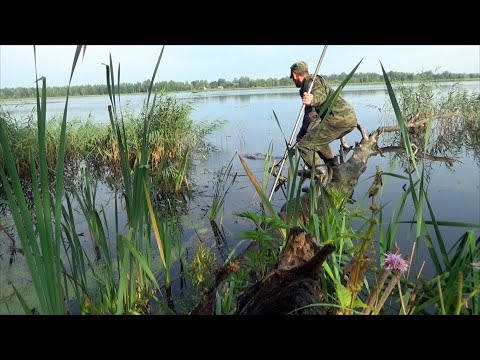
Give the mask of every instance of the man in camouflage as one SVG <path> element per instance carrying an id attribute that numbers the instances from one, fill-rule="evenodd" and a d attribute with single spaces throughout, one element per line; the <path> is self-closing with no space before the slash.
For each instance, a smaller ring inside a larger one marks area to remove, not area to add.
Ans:
<path id="1" fill-rule="evenodd" d="M 346 102 L 341 96 L 338 97 L 336 103 L 328 117 L 322 121 L 322 114 L 319 114 L 323 104 L 333 95 L 333 89 L 326 83 L 325 79 L 318 75 L 315 80 L 310 94 L 307 93 L 314 76 L 309 74 L 307 63 L 302 61 L 295 63 L 290 67 L 291 73 L 290 77 L 294 82 L 299 91 L 302 101 L 305 105 L 305 113 L 302 126 L 297 136 L 297 146 L 305 163 L 310 168 L 320 166 L 320 158 L 323 160 L 332 176 L 332 181 L 340 181 L 340 174 L 337 163 L 329 144 L 337 139 L 341 139 L 342 147 L 348 148 L 345 141 L 344 136 L 353 130 L 357 124 L 357 120 L 355 112 L 351 105 Z"/>

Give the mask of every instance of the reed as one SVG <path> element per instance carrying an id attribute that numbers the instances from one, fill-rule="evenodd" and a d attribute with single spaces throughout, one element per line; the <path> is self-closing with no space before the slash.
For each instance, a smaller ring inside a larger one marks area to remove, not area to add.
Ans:
<path id="1" fill-rule="evenodd" d="M 62 241 L 61 224 L 65 150 L 66 138 L 66 124 L 68 109 L 68 90 L 58 144 L 55 184 L 55 190 L 50 192 L 49 167 L 47 162 L 46 105 L 46 78 L 37 76 L 36 61 L 36 51 L 34 46 L 35 69 L 37 80 L 36 85 L 38 142 L 35 147 L 38 151 L 38 160 L 30 162 L 31 179 L 33 187 L 35 221 L 27 206 L 26 198 L 20 183 L 20 178 L 10 144 L 10 139 L 6 138 L 5 120 L 0 118 L 0 142 L 7 173 L 5 172 L 4 165 L 0 166 L 0 176 L 5 189 L 9 205 L 32 278 L 40 306 L 40 312 L 44 314 L 63 314 L 69 311 L 64 299 L 65 291 L 65 284 L 61 284 L 63 280 L 60 249 Z M 70 85 L 78 59 L 83 46 L 78 46 L 74 57 L 69 81 Z"/>
<path id="2" fill-rule="evenodd" d="M 258 242 L 260 238 L 277 238 L 276 231 L 281 228 L 287 229 L 293 226 L 300 226 L 309 233 L 316 236 L 321 244 L 335 243 L 337 251 L 324 263 L 326 298 L 328 303 L 310 306 L 329 306 L 340 314 L 370 313 L 371 301 L 377 301 L 374 314 L 398 311 L 402 314 L 426 314 L 431 313 L 454 314 L 477 314 L 479 302 L 478 263 L 480 255 L 474 229 L 479 228 L 480 224 L 470 224 L 436 219 L 429 197 L 424 159 L 417 158 L 406 126 L 407 120 L 404 113 L 432 116 L 432 94 L 428 88 L 421 87 L 417 90 L 422 96 L 415 96 L 415 92 L 401 92 L 402 101 L 399 105 L 389 79 L 382 65 L 382 70 L 391 104 L 400 129 L 401 139 L 407 151 L 407 175 L 395 174 L 393 165 L 386 173 L 378 169 L 371 187 L 367 194 L 371 200 L 369 207 L 371 215 L 365 216 L 366 209 L 347 207 L 347 197 L 334 189 L 328 189 L 313 179 L 310 183 L 311 194 L 308 215 L 304 212 L 300 201 L 301 183 L 298 179 L 299 155 L 294 152 L 288 152 L 289 168 L 286 183 L 284 221 L 280 220 L 274 211 L 273 206 L 264 195 L 265 188 L 260 186 L 241 157 L 241 162 L 254 187 L 261 197 L 266 212 L 260 217 L 250 213 L 241 214 L 253 221 L 256 227 L 256 231 L 245 231 L 244 236 Z M 409 280 L 410 269 L 403 277 L 401 272 L 390 273 L 386 268 L 386 253 L 392 251 L 401 224 L 410 224 L 415 230 L 412 252 L 407 258 L 411 268 L 414 249 L 422 243 L 426 246 L 437 274 L 432 280 L 421 280 L 420 275 L 423 265 L 415 279 Z M 390 220 L 386 222 L 383 206 L 378 207 L 376 198 L 386 183 L 381 178 L 390 176 L 407 180 L 409 185 L 399 199 Z M 269 248 L 269 252 L 260 250 L 255 257 L 248 255 L 247 271 L 263 274 L 275 264 L 275 259 L 281 250 L 282 246 Z M 241 285 L 237 280 L 240 275 L 236 274 L 228 279 L 229 288 L 222 294 L 217 294 L 217 310 L 228 314 L 232 296 L 241 292 L 248 283 Z M 470 228 L 448 252 L 441 232 L 441 226 Z M 427 152 L 434 129 L 431 120 L 425 128 L 422 139 L 423 151 Z M 365 224 L 356 230 L 351 227 L 356 218 L 365 219 Z M 413 205 L 413 215 L 406 210 L 410 200 Z M 478 104 L 468 107 L 470 114 L 474 113 Z M 445 102 L 442 108 L 449 108 L 451 103 Z M 375 246 L 375 237 L 379 238 L 379 247 Z M 381 261 L 378 265 L 373 264 L 376 257 Z M 332 107 L 331 103 L 325 106 L 326 111 Z M 406 216 L 414 219 L 409 221 L 403 220 Z M 429 234 L 433 229 L 435 236 Z M 467 98 L 459 96 L 463 101 Z"/>

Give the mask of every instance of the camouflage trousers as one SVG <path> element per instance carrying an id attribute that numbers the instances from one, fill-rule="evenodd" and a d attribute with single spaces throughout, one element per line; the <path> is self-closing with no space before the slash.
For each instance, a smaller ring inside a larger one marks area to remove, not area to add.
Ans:
<path id="1" fill-rule="evenodd" d="M 339 139 L 353 130 L 357 126 L 357 121 L 354 111 L 349 115 L 341 118 L 330 115 L 324 122 L 318 116 L 317 119 L 309 124 L 306 133 L 298 143 L 297 147 L 304 161 L 309 168 L 320 165 L 320 159 L 326 160 L 334 158 L 332 151 L 329 144 L 335 140 Z"/>

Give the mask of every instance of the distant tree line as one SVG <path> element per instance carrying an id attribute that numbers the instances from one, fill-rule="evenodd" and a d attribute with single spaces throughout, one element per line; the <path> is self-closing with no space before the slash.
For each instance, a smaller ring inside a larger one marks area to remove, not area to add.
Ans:
<path id="1" fill-rule="evenodd" d="M 230 82 L 220 77 L 217 81 L 198 80 L 181 82 L 175 81 L 164 81 L 155 83 L 153 87 L 154 92 L 200 91 L 204 90 L 221 89 L 259 88 L 292 87 L 293 83 L 290 77 L 261 79 L 251 79 L 245 75 Z M 387 73 L 391 81 L 400 82 L 433 80 L 432 81 L 446 80 L 465 80 L 480 79 L 480 73 L 453 73 L 446 71 L 439 73 L 435 73 L 428 71 L 417 74 L 391 71 Z M 75 96 L 102 95 L 108 95 L 107 85 L 82 85 L 70 87 L 70 95 Z M 6 88 L 0 89 L 0 99 L 32 98 L 36 97 L 35 88 L 15 87 L 17 88 Z M 120 93 L 125 94 L 146 93 L 150 85 L 150 80 L 146 80 L 142 82 L 132 83 L 124 83 L 120 84 Z M 383 82 L 383 76 L 376 73 L 358 73 L 353 76 L 349 83 L 368 83 Z M 67 86 L 61 87 L 47 87 L 47 97 L 65 97 L 67 93 Z M 339 84 L 347 75 L 344 71 L 340 74 L 323 75 L 332 84 Z"/>

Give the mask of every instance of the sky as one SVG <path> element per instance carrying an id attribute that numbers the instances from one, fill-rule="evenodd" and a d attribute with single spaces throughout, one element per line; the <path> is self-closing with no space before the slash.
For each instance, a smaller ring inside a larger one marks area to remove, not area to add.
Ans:
<path id="1" fill-rule="evenodd" d="M 309 65 L 310 73 L 314 72 L 323 49 L 323 45 L 300 46 L 288 45 L 166 45 L 155 81 L 186 81 L 201 80 L 214 81 L 222 78 L 228 81 L 244 76 L 254 79 L 281 78 L 289 75 L 289 66 L 296 61 L 306 61 Z M 386 71 L 395 71 L 417 73 L 430 70 L 436 72 L 480 73 L 480 45 L 329 45 L 320 68 L 320 73 L 326 75 L 350 72 L 363 57 L 363 61 L 356 72 L 368 72 L 381 73 L 381 61 Z M 79 60 L 72 81 L 72 85 L 99 84 L 106 84 L 105 67 L 102 63 L 108 63 L 111 54 L 116 74 L 120 63 L 121 82 L 135 83 L 150 79 L 163 45 L 93 45 L 87 47 L 84 58 Z M 33 46 L 21 45 L 0 45 L 0 88 L 11 87 L 33 87 L 35 79 L 34 55 Z M 38 75 L 47 77 L 47 86 L 67 86 L 76 47 L 75 45 L 37 45 L 36 50 Z"/>

